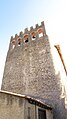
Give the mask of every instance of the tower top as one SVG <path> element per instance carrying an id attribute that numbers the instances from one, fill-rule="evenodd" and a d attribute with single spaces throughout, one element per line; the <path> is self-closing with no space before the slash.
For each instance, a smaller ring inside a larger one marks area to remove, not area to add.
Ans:
<path id="1" fill-rule="evenodd" d="M 44 26 L 46 26 L 44 25 L 44 21 L 41 22 L 41 25 L 39 25 L 37 24 L 35 25 L 35 28 L 33 28 L 33 26 L 30 27 L 30 30 L 28 30 L 28 28 L 26 28 L 24 29 L 24 32 L 22 31 L 19 33 L 19 35 L 18 34 L 15 34 L 15 37 L 11 36 L 11 40 L 18 37 L 24 36 L 25 34 L 30 34 L 31 32 L 36 31 L 38 32 L 39 31 L 38 29 L 41 29 L 42 28 L 43 29 Z M 44 27 L 44 32 L 46 34 L 46 31 Z M 38 30 L 38 31 L 37 31 Z"/>
<path id="2" fill-rule="evenodd" d="M 11 36 L 10 43 L 10 49 L 14 49 L 15 47 L 24 45 L 24 46 L 32 41 L 35 41 L 40 38 L 44 36 L 46 36 L 46 32 L 44 22 L 43 20 L 41 23 L 41 25 L 36 24 L 34 29 L 33 26 L 31 26 L 29 31 L 28 28 L 25 28 L 23 33 L 22 31 L 18 34 L 20 35 L 16 34 L 15 34 L 14 38 L 13 36 Z"/>

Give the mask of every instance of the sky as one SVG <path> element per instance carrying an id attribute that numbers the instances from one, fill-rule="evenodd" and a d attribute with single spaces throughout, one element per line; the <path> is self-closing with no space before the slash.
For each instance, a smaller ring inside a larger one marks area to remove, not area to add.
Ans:
<path id="1" fill-rule="evenodd" d="M 4 69 L 7 53 L 9 46 L 10 41 L 10 37 L 15 35 L 17 33 L 18 35 L 20 31 L 25 31 L 23 30 L 27 27 L 30 28 L 30 26 L 34 26 L 35 28 L 35 24 L 39 24 L 43 21 L 44 21 L 46 29 L 46 33 L 47 33 L 52 44 L 60 44 L 61 49 L 64 59 L 67 68 L 67 0 L 0 0 L 0 85 L 1 85 Z"/>

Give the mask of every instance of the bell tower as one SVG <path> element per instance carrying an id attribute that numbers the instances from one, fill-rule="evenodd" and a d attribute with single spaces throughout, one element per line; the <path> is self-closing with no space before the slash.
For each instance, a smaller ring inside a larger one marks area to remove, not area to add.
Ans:
<path id="1" fill-rule="evenodd" d="M 27 27 L 24 31 L 24 33 L 22 32 L 21 31 L 19 35 L 16 34 L 14 38 L 12 35 L 10 42 L 9 49 L 7 55 L 4 72 L 2 84 L 2 90 L 3 90 L 16 93 L 30 95 L 38 98 L 41 100 L 46 102 L 52 106 L 53 106 L 54 110 L 54 119 L 65 119 L 64 101 L 64 99 L 61 99 L 62 90 L 62 86 L 60 76 L 55 74 L 55 69 L 53 64 L 53 60 L 51 52 L 51 48 L 50 43 L 48 37 L 46 33 L 44 22 L 41 22 L 41 25 L 36 24 L 36 28 L 30 27 L 30 30 L 27 29 Z"/>

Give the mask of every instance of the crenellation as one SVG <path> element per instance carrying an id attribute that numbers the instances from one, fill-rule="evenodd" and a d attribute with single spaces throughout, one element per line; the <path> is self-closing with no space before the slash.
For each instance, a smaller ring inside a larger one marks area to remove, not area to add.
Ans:
<path id="1" fill-rule="evenodd" d="M 44 22 L 41 22 L 41 25 L 36 24 L 36 26 L 34 29 L 33 26 L 31 26 L 29 31 L 28 28 L 25 28 L 23 33 L 22 31 L 18 34 L 20 35 L 15 34 L 15 37 L 11 36 L 11 46 L 9 46 L 13 49 L 18 47 L 16 46 L 21 46 L 21 44 L 29 44 L 27 43 L 30 42 L 34 40 L 36 41 L 38 39 L 42 37 L 44 37 L 44 35 L 46 31 L 45 32 Z M 27 45 L 25 45 L 25 46 L 26 46 Z"/>
<path id="2" fill-rule="evenodd" d="M 35 25 L 37 29 L 39 26 L 38 24 Z"/>
<path id="3" fill-rule="evenodd" d="M 30 32 L 34 29 L 32 25 L 30 28 Z"/>
<path id="4" fill-rule="evenodd" d="M 44 26 L 44 21 L 43 22 L 42 20 L 41 25 Z"/>
<path id="5" fill-rule="evenodd" d="M 14 40 L 13 39 L 13 36 L 11 36 L 10 41 Z"/>
<path id="6" fill-rule="evenodd" d="M 16 35 L 15 33 L 15 39 L 19 38 L 18 37 L 17 33 Z"/>
<path id="7" fill-rule="evenodd" d="M 20 38 L 21 36 L 22 38 L 23 34 L 22 30 L 19 34 Z"/>
<path id="8" fill-rule="evenodd" d="M 31 26 L 29 31 L 27 27 L 26 29 L 25 27 L 24 32 L 21 31 L 18 36 L 16 33 L 14 39 L 12 35 L 11 40 L 10 48 L 11 46 L 10 50 L 11 49 L 17 48 L 17 46 L 22 46 L 20 45 L 27 44 L 29 43 L 27 42 L 31 43 L 31 41 L 36 41 L 36 40 L 41 38 L 44 37 L 45 31 L 46 33 L 45 29 L 44 22 L 41 22 L 41 25 L 36 24 L 36 26 L 34 29 L 33 26 Z M 23 45 L 25 46 L 27 45 Z"/>
<path id="9" fill-rule="evenodd" d="M 24 32 L 24 33 L 28 33 L 29 32 L 27 27 L 26 29 L 25 27 Z"/>

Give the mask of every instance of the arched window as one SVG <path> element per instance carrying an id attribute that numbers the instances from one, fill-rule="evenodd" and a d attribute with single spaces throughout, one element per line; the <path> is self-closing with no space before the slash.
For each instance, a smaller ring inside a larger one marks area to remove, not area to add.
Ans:
<path id="1" fill-rule="evenodd" d="M 25 35 L 24 37 L 24 41 L 26 44 L 29 40 L 29 39 L 28 35 Z"/>
<path id="2" fill-rule="evenodd" d="M 12 42 L 12 48 L 14 49 L 16 45 L 16 41 L 14 39 Z"/>
<path id="3" fill-rule="evenodd" d="M 16 40 L 18 40 L 18 46 L 22 45 L 21 44 L 21 37 L 20 37 Z"/>
<path id="4" fill-rule="evenodd" d="M 43 31 L 40 27 L 40 29 L 38 29 L 39 38 L 43 36 Z"/>
<path id="5" fill-rule="evenodd" d="M 33 40 L 35 40 L 36 36 L 36 33 L 34 32 L 31 33 L 32 39 Z"/>

